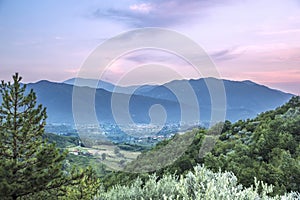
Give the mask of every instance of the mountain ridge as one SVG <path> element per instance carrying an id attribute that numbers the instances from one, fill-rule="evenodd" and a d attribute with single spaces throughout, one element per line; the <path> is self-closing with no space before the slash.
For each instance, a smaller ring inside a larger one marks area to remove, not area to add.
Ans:
<path id="1" fill-rule="evenodd" d="M 121 102 L 122 98 L 129 98 L 130 102 L 127 109 L 128 109 L 135 123 L 150 123 L 149 110 L 153 105 L 158 104 L 162 105 L 166 109 L 168 117 L 166 122 L 179 122 L 181 114 L 180 104 L 188 105 L 189 95 L 181 102 L 178 101 L 176 94 L 172 93 L 169 88 L 174 88 L 178 89 L 176 92 L 181 95 L 188 95 L 181 87 L 182 84 L 189 84 L 196 95 L 201 114 L 200 120 L 205 121 L 209 121 L 211 116 L 211 97 L 206 82 L 207 80 L 214 81 L 223 81 L 226 97 L 226 119 L 233 121 L 254 117 L 258 114 L 267 110 L 273 109 L 288 101 L 293 94 L 287 93 L 258 84 L 248 80 L 242 81 L 235 81 L 212 78 L 203 79 L 175 80 L 162 85 L 146 85 L 138 87 L 133 93 L 131 88 L 125 87 L 113 91 L 120 93 L 114 93 L 107 88 L 91 88 L 87 86 L 75 86 L 86 92 L 91 91 L 95 91 L 96 108 L 95 109 L 99 121 L 115 123 L 111 108 L 111 100 L 112 94 L 119 97 Z M 29 89 L 33 89 L 37 94 L 38 102 L 46 106 L 49 113 L 49 117 L 48 121 L 51 123 L 74 123 L 72 112 L 72 104 L 73 84 L 53 82 L 46 80 L 42 80 L 35 83 L 27 84 Z M 126 108 L 117 105 L 117 110 L 121 113 L 127 113 Z M 90 113 L 86 114 L 88 122 Z M 189 108 L 191 112 L 193 108 Z"/>
<path id="2" fill-rule="evenodd" d="M 205 79 L 178 80 L 174 80 L 163 85 L 147 85 L 141 86 L 133 92 L 123 88 L 128 93 L 116 90 L 121 93 L 116 93 L 100 88 L 91 88 L 87 86 L 76 86 L 84 92 L 88 92 L 95 91 L 95 100 L 96 104 L 95 111 L 100 122 L 107 123 L 115 123 L 114 117 L 111 108 L 111 95 L 118 96 L 117 102 L 121 104 L 122 98 L 129 98 L 129 104 L 127 107 L 116 105 L 116 110 L 122 114 L 129 112 L 135 123 L 150 123 L 149 111 L 152 106 L 156 104 L 160 104 L 165 108 L 167 116 L 167 122 L 172 123 L 179 123 L 181 119 L 181 105 L 187 105 L 188 112 L 192 112 L 194 108 L 188 104 L 189 96 L 185 91 L 180 88 L 183 83 L 190 85 L 196 94 L 198 105 L 200 109 L 201 121 L 210 121 L 212 108 L 211 103 L 210 94 L 206 84 Z M 226 119 L 234 122 L 240 119 L 245 119 L 253 117 L 262 112 L 273 109 L 285 103 L 294 95 L 267 87 L 248 80 L 242 81 L 237 81 L 209 78 L 212 81 L 223 81 L 226 97 Z M 72 109 L 73 85 L 65 83 L 52 82 L 47 80 L 42 80 L 37 82 L 27 84 L 27 90 L 32 89 L 36 92 L 39 104 L 43 104 L 47 108 L 48 114 L 48 123 L 65 123 L 74 124 Z M 177 93 L 187 97 L 181 102 L 179 102 L 176 95 L 168 89 L 172 87 L 178 89 Z M 86 118 L 88 123 L 90 113 L 83 113 Z M 159 112 L 156 117 L 161 117 Z"/>
<path id="3" fill-rule="evenodd" d="M 207 77 L 195 79 L 196 78 L 186 79 L 177 79 L 173 80 L 160 84 L 136 84 L 132 85 L 124 86 L 117 85 L 110 82 L 96 79 L 83 78 L 79 77 L 78 78 L 74 77 L 61 82 L 59 83 L 63 83 L 71 85 L 75 85 L 75 80 L 77 79 L 81 85 L 78 85 L 79 86 L 85 86 L 93 88 L 98 88 L 102 85 L 100 84 L 103 83 L 109 85 L 113 88 L 114 87 L 125 88 L 129 88 L 148 87 L 155 87 L 173 83 L 173 82 L 184 81 L 196 81 L 208 79 L 212 79 L 231 82 L 243 83 L 249 85 L 257 85 L 265 87 L 269 89 L 274 90 L 288 94 L 292 95 L 296 95 L 291 93 L 287 92 L 274 88 L 261 84 L 258 83 L 248 79 L 239 81 L 237 80 L 224 79 L 212 77 Z M 93 85 L 97 85 L 97 87 L 94 87 L 89 84 L 93 83 Z M 44 80 L 39 80 L 41 81 L 33 82 L 36 83 Z M 105 89 L 109 91 L 111 90 L 107 89 Z M 81 84 L 86 84 L 84 85 Z M 106 88 L 101 88 L 104 89 Z"/>

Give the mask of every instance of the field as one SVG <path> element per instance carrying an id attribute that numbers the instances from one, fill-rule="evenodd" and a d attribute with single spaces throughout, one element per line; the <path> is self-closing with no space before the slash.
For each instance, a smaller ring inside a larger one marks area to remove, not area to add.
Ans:
<path id="1" fill-rule="evenodd" d="M 99 164 L 99 165 L 103 164 L 106 166 L 106 170 L 111 171 L 118 171 L 123 169 L 126 164 L 136 159 L 139 154 L 140 156 L 140 152 L 123 150 L 118 147 L 114 145 L 110 145 L 106 144 L 104 145 L 92 146 L 91 148 L 85 147 L 75 146 L 77 147 L 70 147 L 66 149 L 70 152 L 68 153 L 76 156 L 85 157 L 89 158 L 90 160 L 94 160 L 93 164 Z"/>

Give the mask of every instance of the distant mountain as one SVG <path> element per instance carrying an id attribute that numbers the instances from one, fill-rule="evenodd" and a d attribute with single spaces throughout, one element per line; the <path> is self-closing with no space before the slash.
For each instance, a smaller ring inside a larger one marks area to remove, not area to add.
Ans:
<path id="1" fill-rule="evenodd" d="M 154 88 L 155 86 L 150 85 L 146 85 L 140 86 L 139 85 L 135 86 L 123 87 L 114 85 L 114 84 L 104 81 L 95 79 L 77 78 L 72 78 L 63 82 L 63 83 L 75 86 L 79 86 L 82 87 L 84 86 L 92 88 L 103 89 L 112 92 L 116 92 L 121 93 L 130 94 L 136 89 L 138 89 L 139 92 L 147 92 Z"/>
<path id="2" fill-rule="evenodd" d="M 274 109 L 280 105 L 288 101 L 293 95 L 277 90 L 271 89 L 263 85 L 258 84 L 248 80 L 244 81 L 237 81 L 223 80 L 212 78 L 201 78 L 203 79 L 191 80 L 177 80 L 167 83 L 163 85 L 154 87 L 149 91 L 145 93 L 141 92 L 137 90 L 136 93 L 140 95 L 169 100 L 176 101 L 176 96 L 167 88 L 176 88 L 177 92 L 182 93 L 179 95 L 184 95 L 186 92 L 182 86 L 186 84 L 190 85 L 193 89 L 198 99 L 200 109 L 202 108 L 206 108 L 211 105 L 211 99 L 209 90 L 207 86 L 206 82 L 208 82 L 212 85 L 217 85 L 217 83 L 223 82 L 225 88 L 226 98 L 226 105 L 227 113 L 226 118 L 232 121 L 235 121 L 241 119 L 251 118 L 264 111 Z"/>
<path id="3" fill-rule="evenodd" d="M 189 80 L 176 80 L 162 85 L 142 86 L 138 87 L 130 98 L 129 111 L 134 121 L 138 123 L 150 123 L 149 110 L 154 104 L 160 104 L 165 108 L 167 116 L 167 122 L 179 122 L 181 115 L 180 104 L 175 96 L 181 95 L 185 96 L 184 84 L 189 84 L 195 92 L 200 109 L 201 121 L 210 121 L 211 103 L 210 94 L 205 82 L 208 81 L 211 83 L 223 81 L 226 93 L 226 119 L 233 121 L 255 117 L 258 114 L 267 110 L 273 109 L 287 102 L 293 95 L 269 88 L 250 81 L 239 81 L 221 80 L 213 78 Z M 28 89 L 32 88 L 37 93 L 38 101 L 47 107 L 48 119 L 49 123 L 73 123 L 72 106 L 72 96 L 74 79 L 70 79 L 64 83 L 55 83 L 47 81 L 41 81 L 36 83 L 28 84 Z M 85 79 L 85 85 L 75 86 L 81 89 L 83 94 L 96 90 L 89 87 L 82 87 L 87 86 L 97 85 L 95 96 L 96 107 L 95 109 L 99 121 L 104 122 L 114 123 L 114 119 L 111 108 L 111 100 L 112 94 L 116 97 L 116 103 L 115 105 L 117 112 L 126 114 L 128 108 L 122 104 L 121 100 L 129 97 L 128 91 L 133 89 L 129 87 L 120 87 L 116 90 L 113 84 L 101 81 L 97 84 L 91 80 Z M 187 113 L 192 112 L 195 108 L 189 105 L 189 96 L 186 96 L 182 103 Z M 90 113 L 82 110 L 82 115 L 86 120 L 88 124 L 90 117 Z M 176 94 L 174 94 L 167 88 L 176 88 Z M 121 93 L 113 93 L 112 91 L 117 91 Z M 84 100 L 82 103 L 85 104 Z"/>
<path id="4" fill-rule="evenodd" d="M 27 89 L 33 89 L 36 93 L 38 102 L 43 104 L 47 108 L 48 118 L 48 122 L 53 123 L 74 123 L 72 111 L 72 98 L 73 86 L 63 83 L 55 83 L 47 81 L 40 81 L 36 83 L 28 84 Z M 122 105 L 121 100 L 129 97 L 128 94 L 121 94 L 114 93 L 116 100 L 116 109 L 121 113 L 125 113 L 129 110 L 133 119 L 137 123 L 149 123 L 150 119 L 148 111 L 152 105 L 157 104 L 163 105 L 169 116 L 170 114 L 169 122 L 180 120 L 180 111 L 178 102 L 170 101 L 171 100 L 158 99 L 137 95 L 132 95 L 128 109 L 127 107 Z M 111 101 L 112 93 L 103 89 L 96 89 L 95 96 L 96 108 L 95 108 L 97 116 L 100 122 L 115 123 L 111 109 Z M 91 119 L 91 113 L 83 111 L 82 115 L 85 120 L 84 122 L 88 124 Z M 90 93 L 94 91 L 94 89 L 87 87 L 79 87 L 83 95 L 86 93 Z M 84 104 L 87 102 L 80 102 Z"/>
<path id="5" fill-rule="evenodd" d="M 108 91 L 113 91 L 116 86 L 108 82 L 107 82 L 100 80 L 94 79 L 76 78 L 72 78 L 63 82 L 63 83 L 71 85 L 82 86 L 87 86 L 85 87 L 104 89 Z"/>

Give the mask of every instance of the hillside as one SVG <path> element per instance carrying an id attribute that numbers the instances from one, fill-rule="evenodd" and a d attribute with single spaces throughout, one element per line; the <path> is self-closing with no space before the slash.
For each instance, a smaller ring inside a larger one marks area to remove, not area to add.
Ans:
<path id="1" fill-rule="evenodd" d="M 43 120 L 40 125 L 39 119 L 46 119 L 46 112 L 42 110 L 41 117 L 37 116 L 43 107 L 32 110 L 36 103 L 34 94 L 32 90 L 27 98 L 22 98 L 26 88 L 20 89 L 21 96 L 13 90 L 20 88 L 17 83 L 10 88 L 12 92 L 5 90 L 5 97 L 1 109 L 2 137 L 1 169 L 3 180 L 1 196 L 5 199 L 21 199 L 25 198 L 38 199 L 43 196 L 53 200 L 58 191 L 56 187 L 60 187 L 59 192 L 67 192 L 67 199 L 77 199 L 83 197 L 87 199 L 129 199 L 143 197 L 151 199 L 167 198 L 172 199 L 221 199 L 228 198 L 251 199 L 299 199 L 300 171 L 300 96 L 292 97 L 289 102 L 276 109 L 265 112 L 252 119 L 240 120 L 234 123 L 227 121 L 223 123 L 218 123 L 209 129 L 199 128 L 184 133 L 180 132 L 169 139 L 162 141 L 148 151 L 140 152 L 152 146 L 122 143 L 116 144 L 111 142 L 95 141 L 88 146 L 82 145 L 82 138 L 61 136 L 50 133 L 45 133 Z M 29 180 L 29 184 L 37 183 L 39 188 L 40 173 L 43 171 L 47 177 L 53 173 L 52 168 L 66 179 L 59 185 L 39 191 L 34 190 L 30 191 L 31 185 L 27 185 Z M 25 183 L 26 187 L 23 193 L 6 197 L 6 187 L 13 192 L 18 186 L 22 191 Z M 10 107 L 9 101 L 15 98 L 16 106 Z M 58 149 L 53 145 L 46 144 L 42 139 L 57 144 Z M 9 185 L 10 181 L 14 179 L 18 180 L 13 186 Z M 54 167 L 54 161 L 48 162 L 53 159 L 59 161 Z M 37 120 L 36 126 L 28 127 Z M 31 100 L 32 104 L 27 107 L 26 103 Z M 13 80 L 21 81 L 16 75 Z M 14 174 L 14 169 L 17 169 L 19 174 Z M 20 108 L 22 112 L 18 113 L 16 108 Z M 125 170 L 125 172 L 113 172 L 118 170 Z M 80 88 L 85 91 L 92 88 Z M 15 108 L 15 112 L 11 112 L 10 108 Z M 62 150 L 69 150 L 68 155 Z M 40 171 L 38 167 L 45 164 Z M 61 129 L 67 129 L 64 124 Z M 31 176 L 34 171 L 36 177 Z M 14 117 L 13 123 L 10 116 Z M 65 185 L 68 181 L 69 185 Z M 154 98 L 141 96 L 147 98 Z"/>
<path id="2" fill-rule="evenodd" d="M 232 123 L 228 121 L 224 123 L 221 135 L 216 138 L 216 143 L 211 152 L 207 152 L 202 155 L 200 149 L 204 142 L 205 138 L 212 136 L 209 130 L 201 129 L 190 132 L 183 135 L 178 135 L 171 139 L 160 143 L 150 151 L 141 154 L 136 161 L 130 163 L 124 168 L 131 171 L 142 169 L 161 165 L 160 158 L 165 155 L 162 149 L 167 148 L 172 143 L 173 149 L 183 146 L 181 140 L 177 138 L 186 138 L 189 134 L 193 134 L 193 140 L 187 148 L 185 152 L 181 155 L 172 163 L 159 169 L 154 167 L 156 174 L 160 176 L 167 173 L 180 175 L 185 174 L 198 164 L 202 164 L 218 173 L 219 169 L 223 171 L 231 171 L 238 177 L 238 182 L 249 188 L 254 182 L 254 176 L 258 179 L 274 186 L 273 194 L 281 194 L 291 191 L 300 191 L 300 168 L 299 164 L 300 160 L 300 97 L 292 97 L 289 102 L 273 110 L 262 113 L 255 118 L 246 120 L 240 120 L 236 123 Z M 108 188 L 117 183 L 127 185 L 137 176 L 129 173 L 120 172 L 109 176 L 104 180 Z M 133 179 L 124 178 L 129 176 Z M 172 153 L 168 155 L 172 158 Z"/>
<path id="3" fill-rule="evenodd" d="M 50 143 L 55 143 L 58 148 L 66 148 L 72 146 L 77 146 L 79 143 L 79 139 L 78 137 L 62 136 L 52 133 L 45 133 L 43 136 L 43 138 L 47 140 Z"/>
<path id="4" fill-rule="evenodd" d="M 43 137 L 47 142 L 56 144 L 59 149 L 68 151 L 67 160 L 65 164 L 83 168 L 90 166 L 95 170 L 98 176 L 103 176 L 111 171 L 120 170 L 128 163 L 136 158 L 142 151 L 148 150 L 152 147 L 148 145 L 129 144 L 123 143 L 117 144 L 109 143 L 98 145 L 94 145 L 90 147 L 85 147 L 82 143 L 79 137 L 71 136 L 67 136 L 59 135 L 51 133 L 44 133 Z"/>
<path id="5" fill-rule="evenodd" d="M 246 186 L 253 184 L 253 177 L 257 177 L 258 179 L 275 186 L 276 193 L 282 193 L 288 191 L 300 191 L 300 104 L 300 96 L 293 98 L 286 104 L 274 110 L 265 112 L 250 120 L 243 121 L 241 120 L 233 124 L 226 122 L 221 135 L 212 152 L 203 159 L 206 166 L 216 171 L 220 168 L 224 170 L 232 171 L 238 178 L 241 183 Z"/>
<path id="6" fill-rule="evenodd" d="M 66 123 L 73 124 L 74 122 L 72 108 L 72 104 L 73 86 L 62 83 L 55 83 L 47 81 L 42 81 L 32 84 L 28 84 L 28 89 L 33 89 L 36 93 L 38 98 L 38 102 L 47 107 L 48 117 L 48 123 Z M 170 116 L 174 116 L 169 120 L 179 120 L 180 115 L 179 106 L 177 102 L 166 100 L 134 95 L 131 98 L 131 102 L 128 108 L 121 106 L 122 99 L 128 98 L 127 94 L 113 94 L 117 96 L 116 101 L 119 101 L 115 104 L 117 110 L 122 113 L 126 113 L 129 108 L 134 119 L 133 120 L 139 123 L 149 123 L 150 119 L 147 112 L 152 105 L 156 104 L 160 104 L 164 106 Z M 112 93 L 102 89 L 97 89 L 95 95 L 95 109 L 99 121 L 103 123 L 115 123 L 111 108 L 111 101 Z M 94 92 L 93 88 L 83 87 L 78 89 L 80 89 L 82 93 L 82 99 L 79 103 L 78 107 L 84 107 L 86 103 L 84 96 Z M 82 111 L 81 115 L 84 120 L 82 123 L 89 123 L 93 120 L 89 112 Z"/>

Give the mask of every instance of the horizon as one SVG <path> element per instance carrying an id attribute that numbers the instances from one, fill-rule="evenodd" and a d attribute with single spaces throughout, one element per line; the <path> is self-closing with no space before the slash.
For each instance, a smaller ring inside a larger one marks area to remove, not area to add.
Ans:
<path id="1" fill-rule="evenodd" d="M 299 55 L 300 45 L 299 35 L 300 31 L 300 4 L 297 0 L 279 1 L 264 0 L 259 2 L 255 2 L 248 0 L 241 2 L 215 0 L 211 2 L 191 0 L 183 2 L 179 0 L 165 1 L 152 0 L 148 1 L 133 0 L 105 2 L 101 1 L 78 2 L 75 4 L 70 0 L 58 1 L 42 1 L 32 0 L 21 2 L 2 0 L 0 4 L 0 29 L 2 33 L 0 52 L 0 80 L 9 81 L 17 70 L 23 78 L 24 83 L 33 83 L 42 80 L 48 80 L 52 82 L 62 82 L 68 79 L 76 77 L 85 61 L 95 48 L 109 39 L 124 32 L 138 28 L 155 27 L 173 30 L 186 36 L 200 45 L 211 58 L 219 75 L 217 78 L 235 81 L 249 80 L 262 85 L 285 92 L 300 95 L 300 59 Z M 167 52 L 150 50 L 134 51 L 114 61 L 102 79 L 113 84 L 119 83 L 124 75 L 128 75 L 125 85 L 162 84 L 185 77 L 192 79 L 204 78 L 196 75 L 187 63 L 177 55 Z M 98 78 L 96 73 L 87 78 Z M 180 74 L 173 73 L 176 69 Z"/>
<path id="2" fill-rule="evenodd" d="M 106 82 L 118 87 L 136 87 L 148 85 L 153 86 L 158 86 L 162 85 L 175 81 L 189 81 L 194 80 L 207 79 L 211 78 L 220 80 L 224 81 L 241 82 L 245 82 L 249 81 L 255 84 L 267 87 L 268 88 L 274 90 L 278 90 L 278 91 L 297 96 L 299 96 L 299 94 L 295 94 L 290 92 L 286 92 L 278 89 L 277 88 L 273 88 L 266 85 L 260 84 L 254 81 L 247 79 L 249 80 L 233 80 L 221 78 L 209 77 L 203 77 L 196 79 L 190 78 L 192 79 L 176 79 L 162 83 L 158 84 L 160 83 L 155 84 L 147 83 L 139 85 L 133 84 L 135 85 L 119 85 L 112 82 L 107 81 L 103 80 L 93 79 L 79 77 L 75 77 L 60 81 L 56 81 L 44 79 L 39 80 L 32 82 L 24 82 L 22 81 L 23 84 L 35 84 L 43 81 L 47 81 L 53 83 L 58 83 L 69 84 L 64 82 L 77 78 L 79 79 L 83 79 L 95 81 L 101 81 Z M 78 86 L 81 87 L 83 86 Z M 2 81 L 1 79 L 0 81 Z M 87 87 L 89 87 L 88 85 Z"/>

